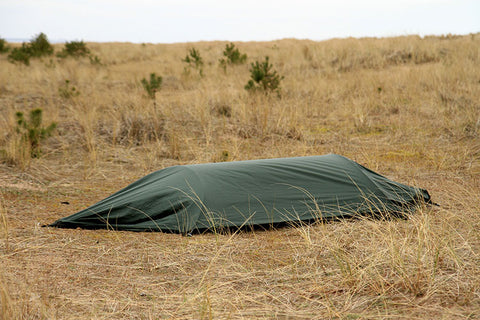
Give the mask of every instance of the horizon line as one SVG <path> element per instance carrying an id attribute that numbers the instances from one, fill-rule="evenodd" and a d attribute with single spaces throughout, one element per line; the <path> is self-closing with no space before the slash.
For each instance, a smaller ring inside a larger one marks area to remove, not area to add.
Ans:
<path id="1" fill-rule="evenodd" d="M 402 37 L 417 36 L 421 38 L 429 37 L 454 36 L 464 36 L 480 34 L 480 30 L 476 32 L 462 33 L 433 33 L 429 34 L 413 33 L 409 33 L 394 35 L 390 35 L 380 36 L 376 35 L 368 36 L 370 35 L 360 36 L 345 36 L 331 37 L 320 39 L 289 37 L 259 40 L 230 40 L 226 39 L 194 40 L 172 42 L 150 41 L 145 41 L 117 40 L 109 40 L 105 41 L 78 39 L 48 39 L 48 41 L 54 44 L 60 44 L 75 41 L 82 41 L 90 43 L 121 43 L 144 44 L 175 44 L 184 43 L 207 42 L 270 42 L 293 39 L 294 40 L 305 40 L 318 42 L 339 39 L 362 39 L 367 38 L 380 39 Z M 22 43 L 29 42 L 41 32 L 29 38 L 5 37 L 4 40 L 9 43 Z"/>

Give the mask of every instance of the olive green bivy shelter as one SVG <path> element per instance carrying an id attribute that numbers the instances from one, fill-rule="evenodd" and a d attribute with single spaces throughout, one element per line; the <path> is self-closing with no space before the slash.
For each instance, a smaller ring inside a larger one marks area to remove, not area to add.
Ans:
<path id="1" fill-rule="evenodd" d="M 357 163 L 340 155 L 330 155 L 185 165 L 173 166 L 151 173 L 112 195 L 82 211 L 61 219 L 50 225 L 55 227 L 96 229 L 101 228 L 136 231 L 169 231 L 186 233 L 198 230 L 275 224 L 289 222 L 309 221 L 319 219 L 349 217 L 357 215 L 411 213 L 419 203 L 430 203 L 430 196 L 426 190 L 397 183 L 368 169 Z"/>

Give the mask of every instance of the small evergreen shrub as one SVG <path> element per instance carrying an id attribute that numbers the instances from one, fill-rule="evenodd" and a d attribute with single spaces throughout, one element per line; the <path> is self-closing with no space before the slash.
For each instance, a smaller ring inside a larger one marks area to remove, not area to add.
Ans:
<path id="1" fill-rule="evenodd" d="M 38 108 L 30 111 L 28 122 L 24 116 L 23 112 L 16 112 L 17 126 L 17 132 L 22 135 L 22 141 L 30 150 L 30 157 L 35 158 L 40 157 L 41 153 L 41 141 L 50 136 L 51 136 L 57 125 L 54 121 L 47 127 L 42 127 L 42 109 Z"/>
<path id="2" fill-rule="evenodd" d="M 156 93 L 160 88 L 163 80 L 161 76 L 157 76 L 154 72 L 150 74 L 150 79 L 147 81 L 144 77 L 141 81 L 143 87 L 147 93 L 148 95 L 153 101 L 154 107 L 156 111 L 157 106 L 155 96 L 156 98 Z"/>
<path id="3" fill-rule="evenodd" d="M 53 54 L 53 46 L 49 42 L 47 37 L 44 33 L 40 33 L 28 43 L 22 43 L 22 46 L 17 48 L 12 49 L 8 56 L 8 60 L 13 63 L 18 62 L 22 63 L 28 66 L 30 63 L 30 58 L 35 57 L 39 57 L 51 55 Z"/>
<path id="4" fill-rule="evenodd" d="M 54 50 L 52 45 L 49 42 L 47 36 L 43 33 L 41 33 L 31 40 L 29 45 L 30 53 L 31 57 L 40 57 L 45 56 L 52 55 Z"/>
<path id="5" fill-rule="evenodd" d="M 92 65 L 101 66 L 103 65 L 99 57 L 95 55 L 95 56 L 90 55 L 89 58 L 90 62 Z"/>
<path id="6" fill-rule="evenodd" d="M 224 57 L 219 60 L 221 66 L 223 67 L 224 71 L 226 71 L 227 64 L 228 65 L 235 65 L 242 64 L 246 62 L 247 56 L 246 54 L 241 54 L 238 49 L 234 47 L 236 46 L 232 43 L 226 45 L 225 49 L 223 52 Z"/>
<path id="7" fill-rule="evenodd" d="M 154 100 L 155 98 L 156 93 L 160 88 L 163 80 L 161 76 L 157 76 L 154 72 L 150 74 L 150 79 L 147 81 L 144 77 L 141 81 L 143 87 L 147 93 L 150 98 Z"/>
<path id="8" fill-rule="evenodd" d="M 76 58 L 89 56 L 90 52 L 90 51 L 87 47 L 86 43 L 82 41 L 72 41 L 70 42 L 66 42 L 61 52 L 57 53 L 57 56 L 61 58 L 65 58 L 69 56 Z"/>
<path id="9" fill-rule="evenodd" d="M 23 43 L 21 47 L 13 48 L 8 56 L 8 60 L 12 63 L 22 63 L 27 66 L 30 65 L 30 59 L 31 55 L 30 50 L 27 44 Z"/>
<path id="10" fill-rule="evenodd" d="M 70 80 L 66 79 L 65 82 L 64 86 L 60 87 L 59 88 L 59 94 L 62 98 L 67 99 L 71 99 L 69 98 L 75 97 L 80 95 L 80 93 L 74 85 L 73 87 L 70 83 Z"/>
<path id="11" fill-rule="evenodd" d="M 7 45 L 7 43 L 5 39 L 1 38 L 0 39 L 0 54 L 8 52 L 10 49 Z"/>
<path id="12" fill-rule="evenodd" d="M 279 93 L 280 87 L 279 88 L 280 82 L 284 77 L 277 74 L 276 70 L 272 70 L 273 65 L 269 63 L 269 58 L 267 55 L 264 62 L 259 62 L 251 63 L 250 74 L 251 80 L 248 81 L 247 85 L 245 85 L 245 90 L 252 92 L 260 90 L 267 94 L 274 91 Z"/>
<path id="13" fill-rule="evenodd" d="M 224 104 L 216 104 L 212 109 L 212 113 L 216 114 L 216 115 L 230 118 L 232 115 L 232 110 L 231 106 Z"/>
<path id="14" fill-rule="evenodd" d="M 186 56 L 182 61 L 188 64 L 188 67 L 192 68 L 192 67 L 196 69 L 199 72 L 200 76 L 203 76 L 203 65 L 204 63 L 199 51 L 198 52 L 195 48 L 191 48 Z M 185 68 L 185 73 L 189 74 L 189 69 Z"/>

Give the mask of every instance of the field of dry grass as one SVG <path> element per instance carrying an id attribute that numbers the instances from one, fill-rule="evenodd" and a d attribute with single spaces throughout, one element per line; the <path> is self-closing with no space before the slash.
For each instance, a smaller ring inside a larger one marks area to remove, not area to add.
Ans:
<path id="1" fill-rule="evenodd" d="M 281 96 L 248 93 L 244 88 L 249 78 L 248 65 L 233 66 L 224 71 L 217 63 L 227 42 L 172 44 L 91 43 L 87 45 L 103 64 L 91 64 L 87 58 L 61 60 L 47 58 L 32 61 L 30 66 L 10 64 L 4 54 L 0 61 L 0 319 L 428 319 L 480 319 L 480 34 L 463 36 L 331 40 L 320 42 L 293 40 L 235 44 L 252 62 L 268 55 L 278 73 L 285 77 L 281 84 Z M 274 230 L 223 234 L 206 233 L 185 238 L 175 234 L 52 229 L 40 227 L 88 206 L 150 172 L 169 165 L 324 154 L 342 154 L 394 180 L 427 189 L 440 207 L 423 208 L 408 220 L 380 221 L 365 219 Z M 53 121 L 59 124 L 54 134 L 42 143 L 42 157 L 31 159 L 23 149 L 15 121 L 15 111 L 28 112 L 34 108 L 43 108 L 45 126 Z M 184 72 L 186 51 L 194 45 L 205 59 L 204 76 Z M 153 72 L 163 77 L 163 86 L 157 94 L 156 109 L 139 82 Z M 80 93 L 76 96 L 61 94 L 67 83 Z"/>

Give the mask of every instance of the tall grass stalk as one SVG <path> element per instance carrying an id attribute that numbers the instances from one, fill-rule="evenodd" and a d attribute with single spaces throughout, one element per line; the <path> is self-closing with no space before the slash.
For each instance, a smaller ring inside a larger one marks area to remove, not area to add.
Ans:
<path id="1" fill-rule="evenodd" d="M 9 227 L 7 217 L 7 213 L 6 209 L 4 205 L 4 201 L 2 192 L 0 192 L 0 231 L 1 231 L 4 244 L 4 249 L 7 254 L 10 250 L 9 241 Z"/>
<path id="2" fill-rule="evenodd" d="M 11 295 L 8 289 L 8 286 L 4 278 L 2 273 L 0 273 L 0 320 L 6 320 L 13 319 L 18 316 L 12 301 Z"/>

